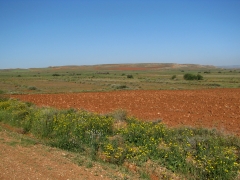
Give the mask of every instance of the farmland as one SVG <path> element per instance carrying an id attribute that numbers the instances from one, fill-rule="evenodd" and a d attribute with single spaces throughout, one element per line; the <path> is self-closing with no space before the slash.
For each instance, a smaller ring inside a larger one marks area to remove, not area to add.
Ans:
<path id="1" fill-rule="evenodd" d="M 108 113 L 117 109 L 123 109 L 129 112 L 129 114 L 144 120 L 161 120 L 166 124 L 170 126 L 186 125 L 187 126 L 205 126 L 209 128 L 215 128 L 229 132 L 240 133 L 238 121 L 240 117 L 239 112 L 240 97 L 239 93 L 240 81 L 240 69 L 230 69 L 216 68 L 212 66 L 189 65 L 173 64 L 129 64 L 113 65 L 77 66 L 55 67 L 44 68 L 26 69 L 0 70 L 0 90 L 5 93 L 25 101 L 29 101 L 41 106 L 50 106 L 58 108 L 65 108 L 85 109 L 92 112 L 103 113 Z M 203 80 L 193 80 L 187 81 L 182 77 L 187 73 L 203 75 Z"/>
<path id="2" fill-rule="evenodd" d="M 205 90 L 176 90 L 172 91 L 164 90 L 159 91 L 153 90 L 149 91 L 145 90 L 102 92 L 82 93 L 48 94 L 18 95 L 12 95 L 11 97 L 15 98 L 41 106 L 47 106 L 64 109 L 74 108 L 79 110 L 84 109 L 88 111 L 103 114 L 109 113 L 119 109 L 123 109 L 129 112 L 129 114 L 143 120 L 160 120 L 165 124 L 171 127 L 180 126 L 193 126 L 215 128 L 222 131 L 235 134 L 240 136 L 240 126 L 239 122 L 240 116 L 240 89 L 209 89 Z"/>
<path id="3" fill-rule="evenodd" d="M 224 88 L 239 88 L 240 84 L 240 69 L 225 69 L 215 68 L 211 66 L 189 65 L 167 64 L 140 64 L 134 65 L 109 65 L 87 66 L 50 67 L 48 68 L 0 70 L 0 89 L 8 94 L 36 94 L 57 93 L 80 92 L 92 92 L 122 90 L 122 89 L 131 90 L 170 90 L 193 89 Z M 200 74 L 205 78 L 200 81 L 187 81 L 183 79 L 184 73 Z M 132 75 L 132 78 L 128 78 L 128 75 Z"/>
<path id="4" fill-rule="evenodd" d="M 160 178 L 171 179 L 231 179 L 239 177 L 239 171 L 240 99 L 240 70 L 216 68 L 211 66 L 167 64 L 131 64 L 127 65 L 107 65 L 54 67 L 34 69 L 16 69 L 0 71 L 0 92 L 11 99 L 0 103 L 0 120 L 14 127 L 18 127 L 25 134 L 31 133 L 55 147 L 59 147 L 73 152 L 80 149 L 93 159 L 124 166 L 129 170 L 136 173 L 140 173 L 139 179 L 156 179 Z M 185 80 L 183 75 L 187 73 L 202 76 L 202 80 Z M 19 99 L 27 103 L 18 102 L 12 99 Z M 130 178 L 127 174 L 123 179 Z"/>

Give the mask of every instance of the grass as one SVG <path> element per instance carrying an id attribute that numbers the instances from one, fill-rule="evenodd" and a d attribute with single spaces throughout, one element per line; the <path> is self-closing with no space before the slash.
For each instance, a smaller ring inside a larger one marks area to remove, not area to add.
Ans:
<path id="1" fill-rule="evenodd" d="M 69 92 L 104 91 L 108 91 L 126 89 L 132 90 L 139 89 L 147 90 L 152 89 L 156 90 L 163 89 L 192 89 L 221 88 L 239 88 L 240 78 L 240 70 L 234 70 L 215 68 L 210 69 L 208 68 L 187 68 L 151 70 L 111 70 L 101 69 L 101 65 L 97 71 L 94 66 L 87 68 L 75 66 L 77 67 L 59 68 L 50 68 L 26 69 L 0 70 L 0 93 L 13 94 L 40 93 L 54 93 Z M 188 81 L 184 79 L 184 74 L 200 74 L 204 79 L 200 81 Z M 127 78 L 130 75 L 135 78 Z"/>
<path id="2" fill-rule="evenodd" d="M 67 150 L 73 152 L 84 154 L 88 159 L 79 158 L 79 160 L 75 159 L 79 165 L 85 164 L 86 168 L 91 168 L 95 161 L 107 163 L 120 167 L 125 167 L 139 174 L 141 179 L 148 179 L 153 174 L 160 178 L 171 178 L 174 176 L 185 179 L 233 179 L 239 177 L 240 165 L 240 141 L 239 137 L 225 135 L 215 130 L 200 128 L 194 128 L 184 127 L 175 129 L 169 128 L 160 122 L 144 122 L 140 121 L 135 118 L 127 116 L 125 111 L 121 110 L 105 115 L 100 115 L 91 113 L 84 111 L 76 111 L 72 109 L 66 110 L 58 110 L 51 108 L 38 108 L 31 104 L 25 103 L 15 100 L 5 100 L 0 103 L 0 122 L 11 124 L 11 126 L 24 129 L 24 133 L 31 133 L 49 145 Z M 31 144 L 36 141 L 27 140 L 21 143 Z M 12 142 L 13 146 L 16 143 Z"/>
<path id="3" fill-rule="evenodd" d="M 6 143 L 11 146 L 21 145 L 22 146 L 26 147 L 34 145 L 40 142 L 36 139 L 32 137 L 28 137 L 23 135 L 24 134 L 19 133 L 19 128 L 16 128 L 7 126 L 1 122 L 0 123 L 0 133 L 1 131 L 2 133 L 3 129 L 9 138 L 8 140 L 4 139 L 0 139 L 1 140 L 5 143 Z"/>

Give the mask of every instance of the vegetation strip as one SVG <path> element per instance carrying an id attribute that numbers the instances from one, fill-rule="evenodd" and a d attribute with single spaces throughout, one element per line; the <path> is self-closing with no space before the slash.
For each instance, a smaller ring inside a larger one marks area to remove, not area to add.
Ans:
<path id="1" fill-rule="evenodd" d="M 186 128 L 170 129 L 160 122 L 142 122 L 132 117 L 128 117 L 124 111 L 120 110 L 111 114 L 105 115 L 100 115 L 91 113 L 84 111 L 77 111 L 73 109 L 63 110 L 58 110 L 51 108 L 38 108 L 30 103 L 25 103 L 15 100 L 9 100 L 2 98 L 0 104 L 0 121 L 18 127 L 22 128 L 22 133 L 27 133 L 29 132 L 42 139 L 52 146 L 59 147 L 70 151 L 81 152 L 86 152 L 93 159 L 126 166 L 135 170 L 141 172 L 143 167 L 147 167 L 144 176 L 153 174 L 160 178 L 170 178 L 172 171 L 182 178 L 189 179 L 231 179 L 239 177 L 240 165 L 240 141 L 239 137 L 229 136 L 221 134 L 215 130 L 210 130 L 199 128 Z"/>

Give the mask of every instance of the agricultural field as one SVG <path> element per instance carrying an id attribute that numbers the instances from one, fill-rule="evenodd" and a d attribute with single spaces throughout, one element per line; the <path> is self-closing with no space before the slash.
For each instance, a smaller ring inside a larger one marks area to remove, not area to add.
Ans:
<path id="1" fill-rule="evenodd" d="M 166 64 L 131 64 L 129 65 L 109 65 L 87 66 L 50 67 L 49 68 L 33 69 L 20 69 L 0 70 L 0 90 L 1 90 L 8 94 L 34 94 L 57 93 L 80 92 L 92 92 L 122 90 L 122 89 L 131 90 L 170 90 L 193 89 L 224 88 L 240 88 L 240 69 L 221 69 L 210 66 L 190 65 Z M 183 77 L 185 73 L 199 74 L 204 77 L 202 81 L 186 81 Z"/>
<path id="2" fill-rule="evenodd" d="M 32 135 L 40 141 L 49 146 L 66 150 L 78 154 L 71 154 L 73 161 L 81 166 L 85 163 L 95 167 L 100 165 L 92 165 L 100 162 L 108 164 L 115 165 L 114 169 L 121 167 L 118 174 L 112 179 L 239 179 L 240 173 L 240 69 L 223 69 L 210 66 L 167 64 L 129 64 L 127 65 L 107 65 L 52 67 L 46 68 L 0 70 L 0 89 L 1 93 L 0 112 L 0 118 L 1 126 L 4 127 L 8 124 L 22 134 Z M 194 80 L 186 80 L 187 75 Z M 7 133 L 0 131 L 5 137 Z M 1 138 L 2 142 L 9 138 Z M 89 157 L 91 161 L 82 158 Z M 108 169 L 109 172 L 116 171 Z"/>
<path id="3" fill-rule="evenodd" d="M 140 90 L 104 92 L 79 93 L 49 94 L 15 95 L 11 95 L 12 98 L 19 99 L 27 102 L 31 102 L 39 106 L 48 106 L 60 109 L 67 109 L 71 108 L 79 110 L 84 109 L 91 112 L 96 112 L 102 114 L 106 114 L 114 111 L 120 109 L 126 110 L 130 115 L 138 118 L 144 121 L 154 121 L 158 120 L 171 127 L 182 126 L 187 126 L 215 128 L 226 133 L 232 133 L 240 136 L 240 89 L 206 89 L 204 90 L 171 90 L 173 91 L 163 90 L 159 91 L 153 90 Z"/>

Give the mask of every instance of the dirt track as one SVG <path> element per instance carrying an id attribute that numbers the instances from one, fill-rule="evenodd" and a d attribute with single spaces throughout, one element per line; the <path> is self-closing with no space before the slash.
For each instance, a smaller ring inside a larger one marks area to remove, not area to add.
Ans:
<path id="1" fill-rule="evenodd" d="M 12 95 L 13 98 L 17 98 L 26 101 L 32 102 L 40 106 L 52 106 L 58 108 L 68 108 L 85 109 L 93 112 L 104 113 L 110 112 L 120 108 L 125 109 L 132 115 L 144 120 L 156 120 L 160 119 L 169 126 L 177 126 L 181 125 L 192 126 L 200 126 L 212 128 L 217 128 L 222 131 L 235 134 L 239 136 L 240 134 L 240 89 L 208 89 L 204 90 L 171 90 L 149 91 L 124 91 L 104 92 L 82 93 L 60 94 L 49 94 L 27 95 Z"/>
<path id="2" fill-rule="evenodd" d="M 22 180 L 32 179 L 47 180 L 67 180 L 65 179 L 73 180 L 79 179 L 80 180 L 109 180 L 114 178 L 112 177 L 118 177 L 119 180 L 121 176 L 124 177 L 124 174 L 114 169 L 106 168 L 108 167 L 103 168 L 100 163 L 85 160 L 83 164 L 78 165 L 73 163 L 74 160 L 81 159 L 77 154 L 55 148 L 49 147 L 42 144 L 28 144 L 26 140 L 27 136 L 19 134 L 14 134 L 14 128 L 4 124 L 0 124 L 0 179 L 3 180 L 13 180 L 17 179 Z M 92 166 L 87 166 L 87 162 L 92 162 Z M 132 179 L 137 180 L 137 176 Z M 10 131 L 6 130 L 4 129 L 9 129 Z"/>

